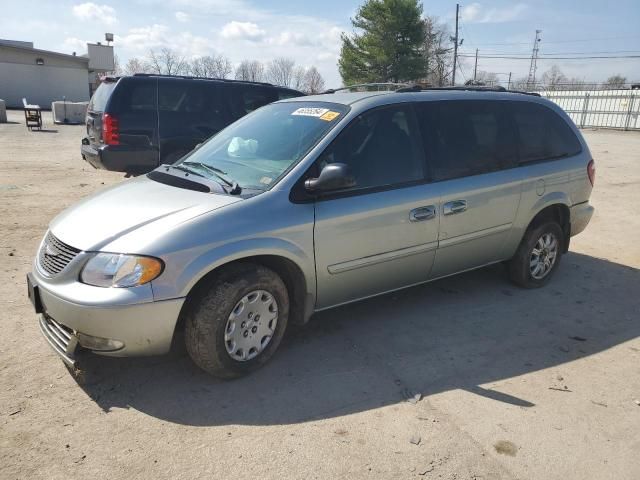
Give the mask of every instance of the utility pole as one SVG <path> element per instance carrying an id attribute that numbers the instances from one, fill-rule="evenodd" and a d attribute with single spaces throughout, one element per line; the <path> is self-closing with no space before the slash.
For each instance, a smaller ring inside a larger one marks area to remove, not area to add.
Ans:
<path id="1" fill-rule="evenodd" d="M 541 30 L 536 30 L 535 40 L 534 41 L 532 53 L 529 73 L 527 81 L 527 90 L 531 90 L 535 87 L 537 64 L 539 45 L 541 39 L 539 35 L 541 32 Z"/>
<path id="2" fill-rule="evenodd" d="M 475 60 L 474 73 L 474 77 L 473 78 L 475 84 L 475 82 L 477 77 L 477 73 L 478 55 L 478 49 L 476 49 Z"/>
<path id="3" fill-rule="evenodd" d="M 509 72 L 508 83 L 507 90 L 510 90 L 510 88 L 512 72 Z"/>
<path id="4" fill-rule="evenodd" d="M 455 82 L 457 63 L 458 36 L 458 31 L 459 9 L 459 4 L 456 4 L 456 13 L 455 26 L 454 47 L 453 72 L 452 73 L 452 86 L 455 86 Z"/>

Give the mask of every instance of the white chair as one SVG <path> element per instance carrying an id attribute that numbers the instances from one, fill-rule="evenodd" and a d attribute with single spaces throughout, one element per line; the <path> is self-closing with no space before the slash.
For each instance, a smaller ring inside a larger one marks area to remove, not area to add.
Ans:
<path id="1" fill-rule="evenodd" d="M 25 97 L 22 100 L 24 108 L 26 126 L 30 131 L 34 128 L 42 129 L 42 124 L 41 107 L 38 105 L 29 105 Z"/>

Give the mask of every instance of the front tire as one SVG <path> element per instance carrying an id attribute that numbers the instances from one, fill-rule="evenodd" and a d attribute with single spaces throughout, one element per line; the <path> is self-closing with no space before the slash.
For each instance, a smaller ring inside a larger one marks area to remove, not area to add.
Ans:
<path id="1" fill-rule="evenodd" d="M 509 262 L 508 269 L 510 280 L 517 285 L 526 288 L 538 288 L 544 286 L 550 279 L 558 268 L 564 248 L 564 235 L 560 226 L 555 222 L 550 221 L 533 228 L 527 230 L 515 255 Z"/>
<path id="2" fill-rule="evenodd" d="M 205 371 L 219 378 L 228 379 L 239 377 L 258 369 L 270 359 L 278 348 L 287 326 L 289 313 L 289 298 L 285 284 L 275 272 L 262 266 L 248 263 L 227 266 L 209 282 L 198 288 L 186 309 L 185 341 L 188 353 L 196 364 Z"/>

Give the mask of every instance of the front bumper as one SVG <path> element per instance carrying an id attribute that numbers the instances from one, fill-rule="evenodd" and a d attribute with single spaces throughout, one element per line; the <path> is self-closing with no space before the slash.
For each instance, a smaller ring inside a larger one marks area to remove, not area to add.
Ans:
<path id="1" fill-rule="evenodd" d="M 82 335 L 114 340 L 123 346 L 117 350 L 107 351 L 91 350 L 98 354 L 118 357 L 129 356 L 154 355 L 168 353 L 180 311 L 184 302 L 184 298 L 125 305 L 111 304 L 81 304 L 59 297 L 40 284 L 37 289 L 42 308 L 42 314 L 39 321 L 41 331 L 47 341 L 68 365 L 75 365 L 75 349 L 81 344 Z"/>

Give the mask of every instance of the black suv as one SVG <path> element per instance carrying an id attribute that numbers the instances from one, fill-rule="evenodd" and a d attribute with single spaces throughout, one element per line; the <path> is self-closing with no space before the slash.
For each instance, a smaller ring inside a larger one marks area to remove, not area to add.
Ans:
<path id="1" fill-rule="evenodd" d="M 119 78 L 108 77 L 95 92 L 88 106 L 86 121 L 87 135 L 82 141 L 81 152 L 83 158 L 96 168 L 137 174 L 149 172 L 163 163 L 173 163 L 190 151 L 197 145 L 239 118 L 262 106 L 275 101 L 305 95 L 298 91 L 265 83 L 260 83 L 192 77 L 138 74 Z"/>

